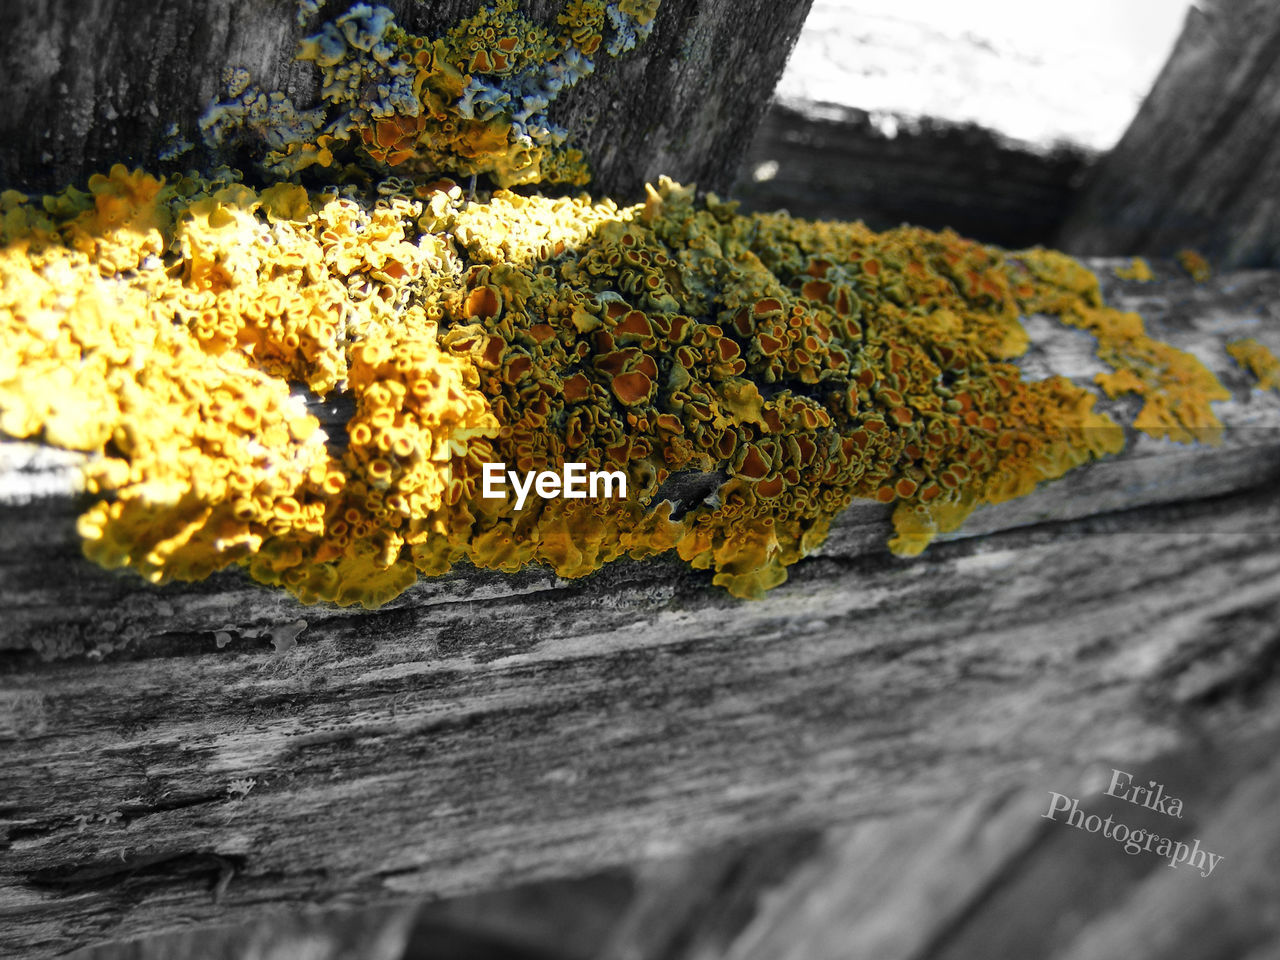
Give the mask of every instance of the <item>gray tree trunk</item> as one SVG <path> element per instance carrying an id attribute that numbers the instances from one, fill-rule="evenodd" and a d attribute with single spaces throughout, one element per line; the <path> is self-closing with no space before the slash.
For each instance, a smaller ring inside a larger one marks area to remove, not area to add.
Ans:
<path id="1" fill-rule="evenodd" d="M 1206 0 L 1192 8 L 1175 50 L 1120 144 L 1094 168 L 1058 240 L 1061 247 L 1081 255 L 1149 254 L 1167 256 L 1182 248 L 1194 248 L 1222 268 L 1280 266 L 1280 6 L 1272 0 Z"/>
<path id="2" fill-rule="evenodd" d="M 0 186 L 35 192 L 59 189 L 118 163 L 167 170 L 157 159 L 172 123 L 185 140 L 200 145 L 197 117 L 221 96 L 223 68 L 244 67 L 263 91 L 283 90 L 300 109 L 318 102 L 320 74 L 313 63 L 293 60 L 298 41 L 316 28 L 297 25 L 297 3 L 279 0 L 8 0 L 0 6 L 0 80 L 7 94 L 0 101 Z M 551 118 L 571 131 L 595 170 L 591 191 L 631 200 L 661 174 L 711 190 L 727 191 L 803 23 L 811 0 L 667 3 L 660 7 L 652 37 L 621 57 L 596 56 L 597 70 L 554 103 Z M 475 0 L 384 0 L 402 26 L 414 33 L 436 36 L 483 5 Z M 551 25 L 562 4 L 553 0 L 533 0 L 520 8 L 533 19 Z M 349 5 L 330 2 L 321 9 L 325 19 Z"/>

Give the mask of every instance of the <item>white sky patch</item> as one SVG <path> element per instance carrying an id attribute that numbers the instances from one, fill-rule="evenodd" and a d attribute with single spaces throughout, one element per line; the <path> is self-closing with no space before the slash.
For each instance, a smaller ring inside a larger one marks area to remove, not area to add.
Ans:
<path id="1" fill-rule="evenodd" d="M 909 0 L 888 6 L 881 0 L 816 0 L 775 95 L 783 101 L 827 102 L 864 110 L 978 123 L 1013 138 L 1038 144 L 1062 141 L 1098 150 L 1109 149 L 1121 136 L 1170 52 L 1191 4 L 1188 0 L 1080 0 L 1034 3 L 1023 0 Z"/>
<path id="2" fill-rule="evenodd" d="M 757 182 L 762 182 L 771 180 L 775 178 L 779 170 L 779 163 L 774 160 L 767 160 L 757 165 L 752 173 L 753 180 Z"/>

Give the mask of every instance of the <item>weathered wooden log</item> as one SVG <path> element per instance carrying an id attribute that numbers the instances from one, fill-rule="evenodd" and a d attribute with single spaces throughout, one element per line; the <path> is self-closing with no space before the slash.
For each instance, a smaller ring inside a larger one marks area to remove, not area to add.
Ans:
<path id="1" fill-rule="evenodd" d="M 300 24 L 299 3 L 258 0 L 166 0 L 81 2 L 14 0 L 0 7 L 0 74 L 7 92 L 0 102 L 0 187 L 50 192 L 119 163 L 166 171 L 191 167 L 199 151 L 162 165 L 159 154 L 176 141 L 203 145 L 198 120 L 207 107 L 224 97 L 224 69 L 242 67 L 263 91 L 282 91 L 301 109 L 319 102 L 320 78 L 314 63 L 293 60 L 300 39 L 316 30 L 316 19 Z M 762 114 L 807 12 L 809 0 L 752 3 L 664 4 L 648 41 L 619 57 L 597 56 L 597 71 L 554 103 L 550 118 L 573 132 L 593 169 L 592 191 L 623 201 L 643 196 L 643 185 L 662 174 L 724 192 Z M 412 32 L 436 36 L 483 5 L 475 0 L 422 3 L 411 0 L 385 0 L 399 23 Z M 535 0 L 521 6 L 535 21 L 553 26 L 563 3 Z M 327 16 L 341 12 L 338 4 L 314 4 Z"/>
<path id="2" fill-rule="evenodd" d="M 1260 272 L 1222 276 L 1211 283 L 1111 284 L 1110 302 L 1141 310 L 1153 334 L 1200 357 L 1234 394 L 1215 408 L 1226 429 L 1222 445 L 1180 445 L 1131 436 L 1126 453 L 1083 468 L 1021 500 L 982 509 L 959 532 L 913 561 L 888 556 L 888 508 L 868 502 L 849 509 L 821 551 L 793 568 L 791 580 L 759 602 L 735 601 L 674 560 L 618 563 L 578 582 L 534 570 L 512 576 L 466 569 L 425 581 L 377 612 L 305 606 L 229 571 L 200 583 L 150 587 L 133 576 L 97 570 L 80 557 L 73 522 L 81 504 L 67 487 L 75 466 L 26 445 L 6 445 L 5 498 L 0 576 L 0 725 L 5 833 L 0 861 L 0 952 L 43 957 L 76 946 L 198 924 L 243 922 L 274 906 L 349 906 L 449 894 L 586 871 L 793 828 L 849 823 L 903 809 L 942 809 L 978 792 L 1070 780 L 1090 761 L 1140 762 L 1190 741 L 1227 742 L 1252 723 L 1269 724 L 1280 588 L 1280 396 L 1256 390 L 1222 350 L 1225 340 L 1248 335 L 1280 350 L 1280 275 Z M 1086 382 L 1097 369 L 1087 335 L 1033 318 L 1027 374 L 1060 373 Z"/>
<path id="3" fill-rule="evenodd" d="M 1174 51 L 1122 141 L 1091 172 L 1057 242 L 1062 248 L 1084 255 L 1152 254 L 1169 256 L 1181 248 L 1194 248 L 1224 267 L 1258 267 L 1280 265 L 1280 214 L 1274 197 L 1280 194 L 1280 167 L 1276 148 L 1280 111 L 1280 8 L 1268 0 L 1213 0 L 1193 5 Z"/>
<path id="4" fill-rule="evenodd" d="M 746 156 L 732 195 L 750 210 L 787 209 L 792 215 L 817 219 L 860 219 L 879 231 L 907 222 L 935 229 L 950 228 L 965 236 L 1012 248 L 1031 246 L 1054 234 L 1070 210 L 1081 176 L 1092 158 L 1081 149 L 1064 146 L 1020 144 L 981 127 L 927 118 L 902 118 L 889 137 L 866 111 L 824 104 L 774 103 L 769 107 Z"/>

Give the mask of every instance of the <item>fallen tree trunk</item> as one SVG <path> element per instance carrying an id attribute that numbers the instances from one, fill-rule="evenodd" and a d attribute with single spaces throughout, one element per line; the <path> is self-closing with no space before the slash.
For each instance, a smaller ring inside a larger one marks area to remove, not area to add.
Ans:
<path id="1" fill-rule="evenodd" d="M 1196 286 L 1186 281 L 1114 285 L 1109 302 L 1141 309 L 1153 335 L 1198 355 L 1234 394 L 1215 408 L 1226 429 L 1222 446 L 1183 446 L 1131 436 L 1126 453 L 1081 469 L 1023 499 L 981 510 L 957 533 L 913 561 L 887 555 L 888 507 L 863 502 L 846 511 L 826 545 L 761 602 L 736 602 L 675 560 L 617 563 L 582 581 L 466 570 L 425 581 L 377 612 L 305 606 L 233 573 L 157 589 L 81 560 L 74 530 L 73 466 L 29 445 L 6 445 L 0 694 L 6 835 L 0 869 L 0 950 L 34 956 L 198 923 L 241 922 L 277 906 L 346 906 L 456 893 L 592 870 L 794 827 L 827 826 L 910 809 L 945 809 L 971 795 L 1016 786 L 1054 789 L 1090 761 L 1138 762 L 1191 741 L 1219 743 L 1274 724 L 1280 590 L 1280 396 L 1255 390 L 1222 350 L 1225 340 L 1250 335 L 1280 350 L 1280 275 L 1252 272 Z M 1096 369 L 1088 336 L 1033 318 L 1026 374 L 1060 373 L 1086 382 Z"/>
<path id="2" fill-rule="evenodd" d="M 784 208 L 796 216 L 818 219 L 861 219 L 877 231 L 906 223 L 937 229 L 950 228 L 967 237 L 1011 248 L 1031 246 L 1054 234 L 1069 211 L 1081 175 L 1092 158 L 1078 148 L 1020 144 L 985 128 L 923 117 L 902 119 L 887 134 L 867 112 L 824 104 L 774 103 L 769 107 L 748 152 L 731 196 L 742 200 L 746 209 L 765 211 Z"/>

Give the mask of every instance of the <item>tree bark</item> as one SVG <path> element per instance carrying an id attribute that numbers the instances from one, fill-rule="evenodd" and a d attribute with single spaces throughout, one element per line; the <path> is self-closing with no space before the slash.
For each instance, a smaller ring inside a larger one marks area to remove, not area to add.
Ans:
<path id="1" fill-rule="evenodd" d="M 1198 355 L 1234 393 L 1216 409 L 1226 428 L 1224 445 L 1186 447 L 1132 437 L 1126 454 L 1079 470 L 1024 499 L 981 510 L 958 533 L 913 561 L 888 557 L 888 508 L 863 502 L 845 512 L 828 543 L 761 602 L 737 602 L 673 559 L 615 564 L 580 582 L 533 570 L 514 576 L 467 570 L 423 582 L 375 613 L 302 605 L 233 574 L 158 588 L 92 567 L 78 556 L 72 464 L 9 445 L 5 483 L 0 698 L 5 839 L 0 864 L 0 953 L 43 957 L 76 946 L 201 924 L 245 922 L 276 906 L 350 906 L 562 877 L 787 829 L 847 824 L 910 810 L 950 811 L 971 797 L 1014 788 L 1059 790 L 1091 762 L 1137 763 L 1189 744 L 1227 745 L 1280 726 L 1275 690 L 1280 602 L 1280 397 L 1254 389 L 1221 349 L 1225 339 L 1251 335 L 1280 351 L 1280 275 L 1227 275 L 1210 284 L 1116 285 L 1109 302 L 1141 309 L 1153 335 Z M 1027 372 L 1089 378 L 1095 366 L 1088 336 L 1034 319 Z"/>
<path id="2" fill-rule="evenodd" d="M 164 165 L 157 158 L 172 123 L 190 143 L 201 144 L 197 118 L 221 96 L 223 68 L 245 67 L 263 91 L 283 90 L 300 109 L 319 102 L 319 73 L 313 64 L 292 59 L 299 39 L 316 29 L 296 23 L 297 4 L 281 0 L 9 0 L 0 9 L 0 78 L 8 94 L 0 100 L 0 186 L 34 192 L 55 190 L 119 163 L 167 172 L 190 167 L 192 156 Z M 677 3 L 661 5 L 652 37 L 619 58 L 597 55 L 597 71 L 559 99 L 551 118 L 573 132 L 595 173 L 590 189 L 623 201 L 642 197 L 644 183 L 661 175 L 725 192 L 767 104 L 807 12 L 810 0 Z M 475 0 L 385 0 L 400 24 L 412 32 L 436 36 L 483 5 Z M 535 0 L 522 7 L 532 19 L 553 25 L 560 2 Z M 329 18 L 351 4 L 328 3 L 320 15 Z"/>
<path id="3" fill-rule="evenodd" d="M 1182 248 L 1194 248 L 1223 268 L 1280 266 L 1280 72 L 1280 7 L 1270 0 L 1211 0 L 1194 5 L 1173 53 L 1120 144 L 1093 169 L 1057 244 L 1080 255 L 1149 254 L 1167 256 Z"/>

